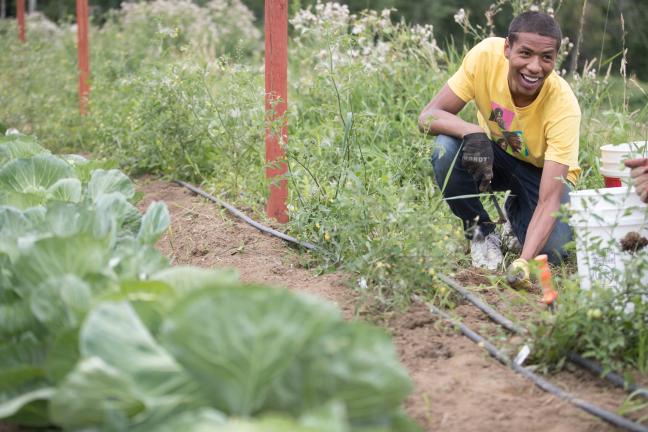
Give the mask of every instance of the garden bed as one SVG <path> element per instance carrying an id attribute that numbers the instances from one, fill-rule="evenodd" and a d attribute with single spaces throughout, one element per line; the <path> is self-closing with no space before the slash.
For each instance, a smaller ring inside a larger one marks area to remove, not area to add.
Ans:
<path id="1" fill-rule="evenodd" d="M 300 265 L 304 260 L 300 252 L 288 246 L 280 240 L 261 233 L 252 227 L 228 216 L 224 211 L 180 186 L 151 178 L 141 178 L 137 188 L 145 194 L 139 205 L 143 210 L 152 201 L 166 201 L 171 215 L 171 228 L 156 246 L 176 264 L 187 264 L 204 267 L 224 266 L 237 268 L 243 281 L 263 282 L 317 295 L 337 304 L 349 320 L 358 315 L 381 323 L 393 337 L 401 359 L 414 381 L 415 390 L 407 401 L 406 410 L 425 430 L 517 430 L 570 431 L 613 430 L 607 424 L 538 389 L 531 383 L 489 357 L 485 351 L 436 319 L 423 306 L 413 306 L 405 312 L 375 313 L 352 286 L 356 283 L 343 273 L 328 273 L 320 275 Z M 626 395 L 599 379 L 579 370 L 567 370 L 551 378 L 558 386 L 582 398 L 615 412 Z M 498 332 L 471 306 L 462 304 L 454 311 L 476 330 L 490 335 Z M 459 274 L 463 283 L 487 281 L 481 274 Z"/>

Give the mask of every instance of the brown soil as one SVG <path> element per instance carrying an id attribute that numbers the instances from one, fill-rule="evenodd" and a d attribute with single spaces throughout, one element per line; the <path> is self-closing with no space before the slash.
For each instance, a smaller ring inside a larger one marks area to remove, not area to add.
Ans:
<path id="1" fill-rule="evenodd" d="M 614 430 L 609 425 L 541 390 L 492 358 L 481 348 L 435 317 L 423 305 L 414 305 L 404 313 L 393 313 L 384 319 L 386 329 L 392 334 L 402 362 L 409 371 L 416 388 L 405 404 L 406 410 L 426 431 L 550 431 L 561 432 Z M 205 267 L 235 267 L 243 280 L 267 283 L 313 294 L 336 303 L 348 319 L 353 319 L 358 300 L 347 275 L 336 273 L 319 275 L 299 265 L 300 253 L 279 239 L 269 236 L 234 218 L 215 205 L 174 184 L 152 179 L 139 179 L 137 188 L 145 194 L 139 205 L 144 210 L 152 200 L 166 202 L 172 218 L 171 228 L 157 246 L 176 264 L 187 264 Z M 550 378 L 554 383 L 584 399 L 614 410 L 623 399 L 624 393 L 583 372 L 566 372 Z M 471 306 L 462 303 L 453 313 L 460 315 L 470 327 L 489 336 L 513 339 L 496 329 Z M 491 284 L 483 274 L 458 275 L 462 282 L 487 287 Z M 485 287 L 482 292 L 487 300 L 497 301 Z"/>

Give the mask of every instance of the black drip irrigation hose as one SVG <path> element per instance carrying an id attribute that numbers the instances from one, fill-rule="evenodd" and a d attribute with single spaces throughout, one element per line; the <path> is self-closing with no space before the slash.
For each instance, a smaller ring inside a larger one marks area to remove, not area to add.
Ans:
<path id="1" fill-rule="evenodd" d="M 520 334 L 525 334 L 527 331 L 499 313 L 486 303 L 460 285 L 457 281 L 443 274 L 437 275 L 441 281 L 459 293 L 470 302 L 485 313 L 494 321 L 513 333 Z M 634 393 L 648 399 L 648 389 L 627 382 L 618 374 L 614 372 L 609 372 L 603 376 L 604 371 L 602 366 L 596 362 L 585 358 L 574 352 L 569 352 L 567 358 L 573 363 L 589 371 L 598 376 L 602 376 L 610 383 L 631 393 Z"/>
<path id="2" fill-rule="evenodd" d="M 502 363 L 510 367 L 515 371 L 533 381 L 539 388 L 575 405 L 579 408 L 616 426 L 635 432 L 648 432 L 648 428 L 597 406 L 577 398 L 552 384 L 546 380 L 512 361 L 487 340 L 461 323 L 457 323 L 449 315 L 433 306 L 428 304 L 429 311 L 442 317 L 454 325 L 458 325 L 462 333 L 475 342 L 481 343 L 492 356 Z M 283 233 L 260 224 L 232 206 L 200 189 L 180 180 L 174 180 L 174 182 L 207 199 L 225 208 L 237 217 L 261 231 L 310 250 L 318 250 L 317 246 L 307 242 L 302 242 Z M 509 330 L 516 333 L 524 333 L 522 329 L 467 291 L 452 279 L 444 275 L 440 275 L 441 280 L 460 293 L 496 321 Z M 422 303 L 420 299 L 414 297 L 415 301 Z"/>
<path id="3" fill-rule="evenodd" d="M 500 362 L 531 381 L 537 386 L 544 391 L 550 393 L 599 418 L 615 426 L 620 427 L 633 432 L 648 432 L 648 427 L 632 421 L 574 396 L 556 386 L 540 376 L 514 362 L 505 354 L 499 350 L 491 343 L 483 337 L 465 325 L 453 319 L 451 316 L 430 304 L 425 304 L 432 313 L 441 317 L 453 325 L 458 327 L 463 334 L 474 342 L 484 347 L 488 353 Z M 420 302 L 419 298 L 414 300 Z"/>
<path id="4" fill-rule="evenodd" d="M 263 232 L 277 237 L 294 244 L 310 250 L 314 250 L 318 249 L 316 245 L 306 242 L 300 241 L 288 235 L 261 224 L 255 221 L 234 207 L 227 203 L 190 184 L 180 180 L 174 180 L 174 182 L 207 199 L 225 208 L 231 213 L 257 229 Z"/>
<path id="5" fill-rule="evenodd" d="M 510 320 L 499 313 L 487 304 L 464 288 L 455 280 L 443 274 L 439 274 L 438 276 L 441 281 L 459 293 L 470 302 L 485 313 L 498 324 L 510 331 L 517 334 L 522 334 L 526 332 L 523 329 L 515 324 Z"/>
<path id="6" fill-rule="evenodd" d="M 583 357 L 577 353 L 573 352 L 569 352 L 567 356 L 568 360 L 584 368 L 589 370 L 597 376 L 602 376 L 613 385 L 626 390 L 631 393 L 642 396 L 644 398 L 648 399 L 648 388 L 641 387 L 631 383 L 627 383 L 622 376 L 614 372 L 609 372 L 603 376 L 604 371 L 603 367 L 595 361 Z"/>

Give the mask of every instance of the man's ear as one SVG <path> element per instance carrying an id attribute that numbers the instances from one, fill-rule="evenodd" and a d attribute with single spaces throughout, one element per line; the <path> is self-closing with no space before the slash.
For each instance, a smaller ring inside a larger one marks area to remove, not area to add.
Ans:
<path id="1" fill-rule="evenodd" d="M 508 37 L 506 38 L 505 39 L 504 50 L 504 54 L 506 58 L 506 59 L 510 59 L 510 57 L 511 45 Z"/>

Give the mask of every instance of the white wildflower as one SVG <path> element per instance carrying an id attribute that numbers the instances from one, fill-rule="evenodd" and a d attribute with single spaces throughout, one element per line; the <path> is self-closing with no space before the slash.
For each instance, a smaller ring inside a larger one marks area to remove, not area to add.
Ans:
<path id="1" fill-rule="evenodd" d="M 539 9 L 538 5 L 534 4 L 529 7 L 530 12 L 531 11 L 532 11 L 536 12 L 540 10 Z"/>
<path id="2" fill-rule="evenodd" d="M 464 25 L 466 18 L 466 14 L 464 9 L 462 8 L 460 8 L 458 12 L 454 15 L 454 21 L 457 23 L 461 25 Z"/>
<path id="3" fill-rule="evenodd" d="M 358 281 L 358 287 L 362 290 L 367 290 L 368 287 L 366 279 L 363 277 L 361 277 Z"/>

